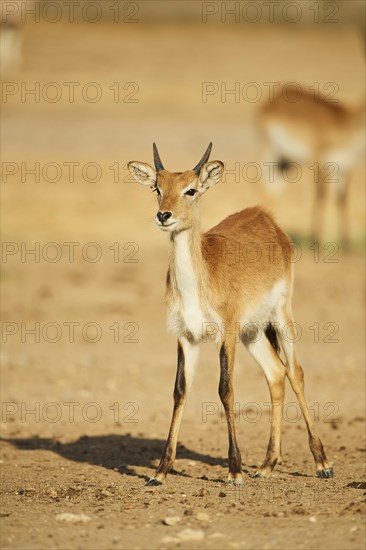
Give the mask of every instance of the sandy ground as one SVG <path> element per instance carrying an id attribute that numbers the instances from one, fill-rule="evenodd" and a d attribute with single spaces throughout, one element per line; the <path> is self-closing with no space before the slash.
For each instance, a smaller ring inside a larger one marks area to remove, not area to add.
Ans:
<path id="1" fill-rule="evenodd" d="M 359 39 L 354 33 L 340 29 L 299 31 L 288 29 L 192 27 L 93 26 L 38 25 L 27 29 L 25 40 L 27 51 L 22 75 L 16 82 L 99 82 L 106 96 L 95 105 L 77 98 L 74 103 L 9 99 L 3 110 L 3 161 L 16 163 L 20 171 L 3 185 L 3 237 L 9 253 L 3 262 L 2 429 L 2 548 L 117 549 L 130 548 L 360 549 L 364 547 L 366 478 L 365 473 L 364 318 L 362 312 L 364 268 L 361 246 L 364 241 L 363 166 L 354 171 L 350 198 L 352 250 L 348 255 L 321 246 L 318 257 L 306 241 L 313 188 L 303 178 L 273 204 L 278 221 L 291 233 L 301 237 L 301 257 L 296 264 L 294 312 L 301 331 L 297 350 L 305 372 L 310 409 L 335 471 L 334 479 L 317 480 L 303 422 L 290 387 L 287 392 L 283 438 L 283 460 L 269 481 L 249 478 L 264 457 L 269 432 L 268 393 L 263 374 L 242 349 L 238 348 L 236 366 L 237 429 L 246 477 L 243 489 L 227 486 L 227 433 L 217 393 L 219 372 L 216 348 L 211 344 L 203 345 L 201 361 L 183 421 L 175 469 L 163 487 L 144 487 L 159 461 L 170 420 L 177 345 L 166 333 L 163 297 L 168 241 L 154 226 L 155 198 L 125 176 L 124 163 L 136 157 L 151 163 L 151 141 L 157 140 L 166 166 L 181 170 L 196 162 L 211 138 L 214 142 L 214 154 L 231 165 L 257 160 L 258 144 L 253 123 L 254 105 L 244 102 L 201 101 L 202 81 L 235 82 L 291 80 L 310 83 L 338 81 L 341 97 L 354 104 L 362 97 L 364 72 Z M 264 201 L 261 185 L 242 181 L 229 178 L 204 198 L 202 227 L 207 228 L 234 210 Z M 73 183 L 63 168 L 60 180 L 54 183 L 28 175 L 21 182 L 21 164 L 79 162 Z M 138 82 L 139 103 L 114 103 L 107 89 L 115 82 Z M 102 169 L 102 178 L 94 184 L 82 177 L 81 166 L 96 161 Z M 328 242 L 337 242 L 334 206 L 330 203 L 326 227 Z M 120 163 L 119 183 L 114 183 L 113 163 Z M 76 514 L 78 523 L 67 522 L 64 513 Z M 175 525 L 164 525 L 164 518 L 177 517 Z M 37 254 L 25 254 L 33 246 Z"/>

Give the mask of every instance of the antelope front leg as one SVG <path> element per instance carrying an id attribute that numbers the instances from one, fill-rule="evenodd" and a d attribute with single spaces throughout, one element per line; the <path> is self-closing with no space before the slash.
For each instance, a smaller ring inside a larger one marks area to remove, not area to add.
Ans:
<path id="1" fill-rule="evenodd" d="M 235 353 L 235 335 L 230 335 L 230 338 L 226 338 L 221 347 L 220 352 L 220 371 L 219 394 L 225 411 L 228 429 L 229 443 L 229 466 L 228 483 L 233 482 L 238 485 L 244 484 L 241 468 L 241 454 L 237 444 L 235 429 L 234 408 L 233 376 L 233 372 Z"/>
<path id="2" fill-rule="evenodd" d="M 321 240 L 323 227 L 324 211 L 326 195 L 327 191 L 326 182 L 326 175 L 323 169 L 320 169 L 319 172 L 318 181 L 315 182 L 316 187 L 314 201 L 313 205 L 312 220 L 312 228 L 310 238 L 316 242 L 320 242 Z"/>
<path id="3" fill-rule="evenodd" d="M 342 178 L 339 183 L 339 187 L 337 195 L 337 200 L 339 223 L 339 229 L 340 245 L 342 249 L 346 251 L 350 249 L 349 230 L 348 215 L 347 208 L 348 196 L 349 178 L 348 174 L 346 175 L 342 175 Z"/>
<path id="4" fill-rule="evenodd" d="M 199 352 L 199 344 L 190 344 L 186 338 L 180 338 L 178 341 L 178 354 L 177 369 L 174 390 L 174 405 L 172 418 L 168 436 L 161 460 L 154 477 L 149 480 L 146 485 L 150 486 L 159 485 L 163 483 L 169 471 L 172 467 L 176 456 L 177 441 L 182 417 L 188 391 L 190 387 L 195 366 L 198 360 Z"/>

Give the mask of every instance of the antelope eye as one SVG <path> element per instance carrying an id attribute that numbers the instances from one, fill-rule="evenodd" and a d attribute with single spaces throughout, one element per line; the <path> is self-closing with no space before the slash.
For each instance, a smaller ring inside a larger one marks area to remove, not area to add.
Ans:
<path id="1" fill-rule="evenodd" d="M 159 188 L 155 186 L 155 187 L 152 188 L 152 192 L 156 192 L 158 196 L 162 196 L 161 195 Z"/>
<path id="2" fill-rule="evenodd" d="M 197 190 L 192 188 L 192 189 L 187 190 L 185 193 L 185 195 L 194 196 L 197 192 Z"/>

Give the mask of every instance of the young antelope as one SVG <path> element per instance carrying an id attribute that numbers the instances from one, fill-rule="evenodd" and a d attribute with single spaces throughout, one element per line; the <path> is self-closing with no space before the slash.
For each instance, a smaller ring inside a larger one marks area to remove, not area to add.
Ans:
<path id="1" fill-rule="evenodd" d="M 233 375 L 236 342 L 241 341 L 263 370 L 268 384 L 272 403 L 270 437 L 264 462 L 253 477 L 269 477 L 274 467 L 281 459 L 281 427 L 286 375 L 298 399 L 308 432 L 310 448 L 315 461 L 317 477 L 333 477 L 333 470 L 325 455 L 321 441 L 315 432 L 305 399 L 303 371 L 296 358 L 294 344 L 295 337 L 291 303 L 293 281 L 290 240 L 268 213 L 258 207 L 248 208 L 228 217 L 204 234 L 200 233 L 200 204 L 202 195 L 221 180 L 224 166 L 221 161 L 208 161 L 212 147 L 211 143 L 200 161 L 191 171 L 171 172 L 164 168 L 155 144 L 153 145 L 155 170 L 148 164 L 133 160 L 127 165 L 138 183 L 151 188 L 157 193 L 159 207 L 155 221 L 159 228 L 170 235 L 170 257 L 166 291 L 170 329 L 176 334 L 178 341 L 178 356 L 174 395 L 174 409 L 168 437 L 161 460 L 154 477 L 148 481 L 147 485 L 159 485 L 164 481 L 175 460 L 178 434 L 185 403 L 199 355 L 200 343 L 210 337 L 215 338 L 219 347 L 220 369 L 219 393 L 226 415 L 229 440 L 229 467 L 228 482 L 243 484 L 241 456 L 235 433 Z M 285 360 L 280 358 L 281 347 Z"/>

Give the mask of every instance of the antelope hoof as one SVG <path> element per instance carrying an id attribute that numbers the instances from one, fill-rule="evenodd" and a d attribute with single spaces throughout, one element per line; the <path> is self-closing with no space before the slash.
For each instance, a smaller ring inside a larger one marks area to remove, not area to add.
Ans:
<path id="1" fill-rule="evenodd" d="M 146 482 L 145 486 L 159 486 L 163 483 L 155 478 L 151 478 L 150 480 Z"/>
<path id="2" fill-rule="evenodd" d="M 321 469 L 316 471 L 316 476 L 320 478 L 333 478 L 334 476 L 333 468 L 331 467 L 329 468 Z"/>
<path id="3" fill-rule="evenodd" d="M 269 476 L 271 475 L 264 472 L 258 471 L 252 475 L 251 478 L 258 479 L 265 479 L 271 477 Z"/>
<path id="4" fill-rule="evenodd" d="M 244 486 L 244 480 L 242 476 L 234 478 L 229 474 L 229 476 L 227 482 L 228 485 L 243 486 Z"/>

